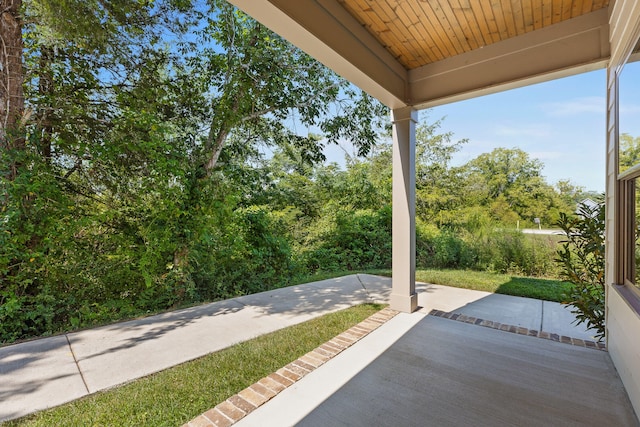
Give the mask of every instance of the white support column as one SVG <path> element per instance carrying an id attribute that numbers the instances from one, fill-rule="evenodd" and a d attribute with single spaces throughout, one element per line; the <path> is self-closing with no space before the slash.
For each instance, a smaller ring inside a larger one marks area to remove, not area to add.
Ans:
<path id="1" fill-rule="evenodd" d="M 418 120 L 418 112 L 411 107 L 392 110 L 393 136 L 393 185 L 392 256 L 392 268 L 393 274 L 390 307 L 395 310 L 403 312 L 414 312 L 417 307 L 417 295 L 415 291 L 415 164 L 416 124 Z"/>

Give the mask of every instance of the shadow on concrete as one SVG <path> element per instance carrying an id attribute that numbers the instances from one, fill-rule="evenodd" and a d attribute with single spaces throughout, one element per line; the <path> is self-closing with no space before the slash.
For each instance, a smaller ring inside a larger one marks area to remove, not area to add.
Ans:
<path id="1" fill-rule="evenodd" d="M 265 292 L 240 297 L 235 299 L 244 305 L 254 307 L 261 313 L 268 316 L 275 314 L 285 316 L 302 316 L 306 318 L 311 314 L 324 313 L 371 301 L 367 292 L 357 275 L 351 275 L 323 281 L 309 283 L 292 287 L 281 288 Z"/>
<path id="2" fill-rule="evenodd" d="M 34 405 L 40 405 L 42 400 L 47 400 L 46 396 L 53 395 L 67 395 L 77 398 L 85 393 L 85 389 L 68 345 L 66 337 L 62 336 L 57 336 L 26 342 L 0 348 L 0 421 L 24 415 L 30 412 L 29 408 Z"/>
<path id="3" fill-rule="evenodd" d="M 152 316 L 146 318 L 113 324 L 85 331 L 67 334 L 72 347 L 78 344 L 89 335 L 102 334 L 120 336 L 129 336 L 128 338 L 119 340 L 120 344 L 89 355 L 84 357 L 78 358 L 78 362 L 116 352 L 133 348 L 145 342 L 159 339 L 168 334 L 179 329 L 185 328 L 203 318 L 222 316 L 238 312 L 244 309 L 243 305 L 233 300 L 226 300 Z"/>

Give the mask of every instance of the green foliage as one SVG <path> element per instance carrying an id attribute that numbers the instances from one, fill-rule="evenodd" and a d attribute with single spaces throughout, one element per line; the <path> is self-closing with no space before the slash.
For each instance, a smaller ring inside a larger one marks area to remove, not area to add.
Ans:
<path id="1" fill-rule="evenodd" d="M 634 137 L 626 133 L 620 134 L 619 151 L 619 171 L 622 172 L 639 163 L 640 161 L 640 137 Z"/>
<path id="2" fill-rule="evenodd" d="M 556 277 L 557 268 L 553 260 L 558 240 L 548 236 L 526 235 L 518 231 L 496 228 L 495 225 L 482 228 L 458 232 L 418 223 L 417 230 L 417 265 L 422 268 L 465 269 L 484 270 L 499 273 L 539 277 Z"/>
<path id="3" fill-rule="evenodd" d="M 287 148 L 305 164 L 322 159 L 323 144 L 350 138 L 362 154 L 367 152 L 388 119 L 386 108 L 225 1 L 214 0 L 197 4 L 181 0 L 67 1 L 25 0 L 23 10 L 26 114 L 24 151 L 0 153 L 0 342 L 93 325 L 201 301 L 245 294 L 285 284 L 298 274 L 292 227 L 265 205 L 271 196 L 259 193 L 270 183 L 255 166 L 262 161 L 261 148 L 265 145 Z M 297 197 L 305 182 L 280 189 L 301 205 L 301 213 L 315 216 L 319 209 L 309 197 Z M 324 130 L 322 136 L 295 133 L 286 124 L 294 120 Z M 15 180 L 6 178 L 15 165 L 19 166 Z"/>
<path id="4" fill-rule="evenodd" d="M 580 217 L 570 217 L 562 213 L 558 224 L 566 235 L 567 239 L 562 242 L 562 247 L 558 251 L 557 261 L 562 267 L 562 276 L 573 285 L 567 296 L 569 305 L 573 307 L 572 313 L 576 314 L 578 323 L 586 322 L 588 327 L 597 329 L 597 337 L 603 338 L 605 333 L 605 278 L 604 274 L 605 264 L 604 232 L 605 224 L 605 216 L 604 203 L 592 207 L 581 205 L 579 211 Z"/>
<path id="5" fill-rule="evenodd" d="M 542 277 L 556 277 L 558 270 L 554 262 L 554 258 L 558 239 L 551 236 L 526 235 L 519 231 L 500 229 L 492 229 L 479 233 L 475 233 L 469 236 L 471 246 L 477 255 L 477 263 L 476 268 L 503 273 L 525 276 Z"/>
<path id="6" fill-rule="evenodd" d="M 523 220 L 522 226 L 532 226 L 535 218 L 540 218 L 543 224 L 551 225 L 557 222 L 559 211 L 572 212 L 575 207 L 562 201 L 553 187 L 546 183 L 541 174 L 543 165 L 538 159 L 530 159 L 527 153 L 519 149 L 498 148 L 489 153 L 482 154 L 468 163 L 465 167 L 467 197 L 475 199 L 478 204 L 486 206 L 494 221 L 498 221 L 513 228 L 518 220 Z"/>
<path id="7" fill-rule="evenodd" d="M 387 206 L 376 211 L 370 210 L 362 210 L 356 211 L 344 209 L 336 211 L 328 225 L 327 229 L 316 237 L 316 243 L 313 249 L 307 251 L 303 254 L 305 267 L 311 271 L 324 270 L 357 270 L 369 268 L 391 267 L 391 207 Z"/>
<path id="8" fill-rule="evenodd" d="M 473 267 L 475 263 L 475 255 L 467 243 L 461 239 L 459 235 L 449 230 L 441 230 L 433 226 L 428 226 L 422 223 L 418 223 L 417 228 L 416 249 L 417 247 L 416 264 L 422 268 L 457 268 L 464 269 Z"/>
<path id="9" fill-rule="evenodd" d="M 23 134 L 15 136 L 19 150 L 0 152 L 0 342 L 59 332 L 206 301 L 246 294 L 289 284 L 306 272 L 388 267 L 391 262 L 391 145 L 378 139 L 388 128 L 388 109 L 225 1 L 154 0 L 86 1 L 24 0 L 24 85 L 27 108 Z M 541 216 L 547 221 L 561 211 L 573 211 L 539 176 L 540 165 L 519 151 L 501 149 L 459 167 L 451 167 L 452 157 L 466 141 L 454 141 L 451 133 L 439 132 L 441 121 L 417 126 L 417 169 L 418 263 L 432 267 L 481 268 L 538 275 L 551 271 L 543 259 L 546 253 L 521 235 L 490 231 Z M 350 142 L 359 157 L 347 158 L 346 171 L 334 165 L 320 165 L 326 143 Z"/>

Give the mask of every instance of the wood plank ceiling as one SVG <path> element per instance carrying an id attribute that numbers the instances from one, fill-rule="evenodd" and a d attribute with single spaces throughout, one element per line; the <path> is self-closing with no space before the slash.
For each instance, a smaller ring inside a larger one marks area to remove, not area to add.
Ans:
<path id="1" fill-rule="evenodd" d="M 607 7 L 610 0 L 337 0 L 354 17 L 406 68 L 410 70 L 539 29 Z"/>

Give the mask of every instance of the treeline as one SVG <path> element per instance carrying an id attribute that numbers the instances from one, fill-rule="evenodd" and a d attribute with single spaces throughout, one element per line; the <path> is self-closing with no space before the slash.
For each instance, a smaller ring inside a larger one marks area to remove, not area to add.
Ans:
<path id="1" fill-rule="evenodd" d="M 20 274 L 3 278 L 2 324 L 3 341 L 110 321 L 188 304 L 231 297 L 284 286 L 302 276 L 318 272 L 391 268 L 391 147 L 383 139 L 367 158 L 349 158 L 344 171 L 335 164 L 308 164 L 294 148 L 279 149 L 268 159 L 257 151 L 223 152 L 224 164 L 217 169 L 219 178 L 191 213 L 185 208 L 183 188 L 171 182 L 161 191 L 129 191 L 126 198 L 94 199 L 72 192 L 60 192 L 39 212 L 47 223 L 46 240 L 38 245 L 39 253 L 18 241 L 4 240 L 13 244 L 14 259 L 24 256 Z M 531 227 L 536 216 L 545 224 L 553 224 L 560 212 L 573 213 L 577 201 L 584 197 L 581 189 L 564 182 L 552 188 L 540 175 L 542 165 L 518 149 L 497 149 L 457 168 L 449 165 L 451 155 L 462 143 L 452 143 L 450 134 L 437 134 L 437 124 L 419 126 L 417 173 L 417 263 L 419 267 L 476 269 L 534 276 L 554 276 L 558 270 L 555 262 L 557 237 L 527 236 L 515 230 L 516 222 Z M 186 263 L 176 265 L 176 247 L 186 240 L 189 249 Z"/>
<path id="2" fill-rule="evenodd" d="M 387 140 L 388 110 L 224 1 L 54 0 L 0 0 L 3 15 L 2 38 L 9 55 L 1 55 L 0 126 L 0 342 L 48 334 L 189 304 L 266 290 L 310 272 L 390 267 L 391 252 L 391 155 Z M 451 157 L 464 143 L 438 131 L 439 122 L 420 126 L 417 175 L 418 259 L 420 266 L 492 269 L 538 275 L 554 271 L 548 246 L 503 229 L 531 225 L 535 217 L 550 225 L 562 211 L 573 212 L 581 190 L 565 182 L 551 188 L 540 174 L 542 165 L 518 150 L 499 149 L 459 167 L 451 167 Z M 349 158 L 346 169 L 322 164 L 324 144 L 350 140 L 360 157 Z"/>
<path id="3" fill-rule="evenodd" d="M 323 161 L 323 144 L 349 139 L 366 155 L 389 115 L 383 106 L 223 0 L 117 0 L 0 0 L 3 24 L 0 28 L 4 54 L 0 56 L 0 261 L 0 338 L 2 342 L 171 307 L 188 302 L 219 298 L 264 289 L 291 272 L 290 248 L 273 217 L 242 202 L 261 176 L 250 163 L 262 146 L 289 147 L 306 163 Z M 306 131 L 310 127 L 318 130 L 319 136 Z M 301 130 L 297 132 L 290 125 L 295 122 Z"/>

